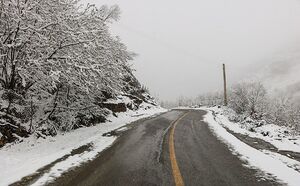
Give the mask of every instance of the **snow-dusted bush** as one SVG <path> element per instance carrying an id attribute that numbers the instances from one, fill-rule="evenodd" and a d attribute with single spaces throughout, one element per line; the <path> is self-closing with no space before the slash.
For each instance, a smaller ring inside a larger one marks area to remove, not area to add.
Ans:
<path id="1" fill-rule="evenodd" d="M 250 83 L 243 82 L 245 83 L 240 83 L 232 87 L 230 93 L 229 106 L 235 111 L 239 114 L 247 114 L 255 118 L 260 118 L 264 115 L 267 110 L 268 105 L 267 96 L 267 92 L 264 86 L 259 82 L 248 82 Z"/>
<path id="2" fill-rule="evenodd" d="M 294 129 L 298 131 L 300 131 L 300 107 L 299 103 L 295 102 L 291 97 L 288 97 L 284 95 L 279 95 L 272 99 L 269 105 L 270 105 L 267 113 L 268 113 L 266 117 L 269 123 L 272 123 L 283 126 L 287 126 Z"/>
<path id="3" fill-rule="evenodd" d="M 292 98 L 285 95 L 276 95 L 272 97 L 268 95 L 265 87 L 259 82 L 252 82 L 248 83 L 241 83 L 233 86 L 230 92 L 229 107 L 234 110 L 237 114 L 233 120 L 241 122 L 247 125 L 251 122 L 251 127 L 256 127 L 264 124 L 265 122 L 288 127 L 293 129 L 296 131 L 300 131 L 300 105 L 296 102 Z"/>

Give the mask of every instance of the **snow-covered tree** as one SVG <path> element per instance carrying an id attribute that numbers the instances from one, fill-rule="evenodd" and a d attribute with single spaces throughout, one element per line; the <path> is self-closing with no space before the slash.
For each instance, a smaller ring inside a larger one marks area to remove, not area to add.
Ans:
<path id="1" fill-rule="evenodd" d="M 55 133 L 59 130 L 68 130 L 74 128 L 80 114 L 83 115 L 90 114 L 92 109 L 99 108 L 99 104 L 106 99 L 127 90 L 132 86 L 128 81 L 128 77 L 133 77 L 128 61 L 134 56 L 118 38 L 111 35 L 109 31 L 109 25 L 119 19 L 120 11 L 118 6 L 105 6 L 97 7 L 91 4 L 81 5 L 79 0 L 0 0 L 0 69 L 1 103 L 0 107 L 2 116 L 13 118 L 17 126 L 26 123 L 30 131 L 44 125 L 51 128 Z M 140 87 L 137 82 L 135 86 Z"/>

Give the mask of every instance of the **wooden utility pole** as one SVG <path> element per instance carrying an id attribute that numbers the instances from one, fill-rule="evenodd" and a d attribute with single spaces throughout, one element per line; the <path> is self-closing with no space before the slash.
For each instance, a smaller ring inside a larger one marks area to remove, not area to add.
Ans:
<path id="1" fill-rule="evenodd" d="M 225 64 L 223 64 L 223 73 L 224 87 L 224 104 L 226 107 L 228 103 L 227 96 L 227 86 L 226 77 L 226 73 Z"/>

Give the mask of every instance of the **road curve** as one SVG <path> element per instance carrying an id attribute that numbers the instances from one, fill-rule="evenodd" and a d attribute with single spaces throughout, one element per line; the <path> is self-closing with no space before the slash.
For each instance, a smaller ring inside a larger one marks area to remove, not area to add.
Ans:
<path id="1" fill-rule="evenodd" d="M 95 159 L 79 167 L 69 171 L 49 185 L 68 185 L 72 186 L 77 185 L 87 186 L 91 185 L 120 186 L 129 186 L 173 185 L 200 186 L 203 185 L 220 186 L 224 185 L 233 186 L 280 185 L 272 180 L 261 179 L 259 171 L 245 167 L 243 162 L 235 155 L 231 153 L 227 146 L 217 139 L 208 127 L 206 123 L 202 121 L 206 111 L 200 111 L 174 110 L 167 113 L 145 120 L 141 120 L 132 125 L 132 128 L 121 135 L 112 146 L 103 152 Z M 178 170 L 175 170 L 174 163 L 177 165 Z M 180 174 L 181 178 L 178 178 L 176 174 Z"/>

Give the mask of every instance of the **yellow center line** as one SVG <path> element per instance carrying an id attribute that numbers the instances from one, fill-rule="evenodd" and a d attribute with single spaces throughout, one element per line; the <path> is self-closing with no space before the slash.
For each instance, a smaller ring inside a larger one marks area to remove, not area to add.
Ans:
<path id="1" fill-rule="evenodd" d="M 172 170 L 175 183 L 176 186 L 184 186 L 184 182 L 180 172 L 179 166 L 178 166 L 175 153 L 174 140 L 174 134 L 175 128 L 179 121 L 185 117 L 189 112 L 186 113 L 172 123 L 172 126 L 169 138 L 169 151 L 171 163 Z"/>

